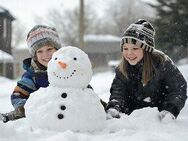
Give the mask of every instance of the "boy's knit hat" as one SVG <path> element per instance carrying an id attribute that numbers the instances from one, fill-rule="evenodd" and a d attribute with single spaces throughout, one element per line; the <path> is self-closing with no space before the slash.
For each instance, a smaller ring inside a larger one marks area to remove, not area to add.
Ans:
<path id="1" fill-rule="evenodd" d="M 58 33 L 57 32 L 55 28 L 46 26 L 44 25 L 37 25 L 33 27 L 30 31 L 27 36 L 27 44 L 29 48 L 29 51 L 32 57 L 34 57 L 36 53 L 36 51 L 47 43 L 50 42 L 53 46 L 53 47 L 57 49 L 61 48 L 61 44 Z"/>
<path id="2" fill-rule="evenodd" d="M 130 43 L 135 44 L 139 46 L 144 49 L 144 50 L 149 52 L 153 52 L 153 51 L 155 47 L 154 39 L 155 31 L 152 25 L 147 21 L 143 19 L 139 19 L 138 21 L 130 25 L 126 30 L 123 35 L 121 42 L 121 51 L 123 51 L 123 44 L 126 43 Z"/>

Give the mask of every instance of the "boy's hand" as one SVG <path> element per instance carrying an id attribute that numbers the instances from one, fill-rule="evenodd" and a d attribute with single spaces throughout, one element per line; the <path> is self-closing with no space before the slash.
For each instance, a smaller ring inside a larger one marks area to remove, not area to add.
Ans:
<path id="1" fill-rule="evenodd" d="M 0 120 L 1 120 L 5 123 L 9 121 L 8 116 L 5 114 L 0 114 Z"/>
<path id="2" fill-rule="evenodd" d="M 16 120 L 22 118 L 26 117 L 25 116 L 25 110 L 23 106 L 19 106 L 21 107 L 17 107 L 15 110 L 5 114 L 0 114 L 0 120 L 1 120 L 5 123 L 11 120 Z"/>

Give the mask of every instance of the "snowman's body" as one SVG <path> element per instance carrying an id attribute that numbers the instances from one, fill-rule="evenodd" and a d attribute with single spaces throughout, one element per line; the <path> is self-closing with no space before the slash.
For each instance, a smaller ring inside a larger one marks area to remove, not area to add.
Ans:
<path id="1" fill-rule="evenodd" d="M 59 50 L 53 55 L 52 60 L 48 64 L 48 68 L 49 86 L 41 93 L 33 94 L 28 100 L 25 106 L 26 110 L 26 116 L 31 122 L 33 126 L 55 130 L 63 131 L 67 130 L 80 131 L 93 131 L 104 128 L 105 118 L 105 112 L 103 107 L 101 103 L 100 104 L 100 99 L 93 90 L 87 87 L 91 79 L 92 73 L 91 65 L 89 60 L 87 56 L 84 52 L 77 48 L 73 47 L 66 47 Z"/>

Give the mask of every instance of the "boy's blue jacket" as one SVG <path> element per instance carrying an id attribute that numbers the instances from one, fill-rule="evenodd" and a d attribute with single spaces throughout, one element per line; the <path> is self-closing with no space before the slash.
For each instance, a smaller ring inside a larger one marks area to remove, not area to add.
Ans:
<path id="1" fill-rule="evenodd" d="M 23 67 L 26 71 L 25 72 L 22 76 L 21 80 L 18 81 L 16 86 L 11 96 L 11 102 L 15 109 L 16 108 L 20 106 L 24 106 L 24 105 L 29 97 L 31 93 L 32 93 L 37 90 L 41 87 L 47 87 L 49 84 L 47 74 L 46 68 L 47 70 L 47 68 L 38 64 L 34 61 L 33 62 L 32 58 L 28 58 L 23 61 Z"/>

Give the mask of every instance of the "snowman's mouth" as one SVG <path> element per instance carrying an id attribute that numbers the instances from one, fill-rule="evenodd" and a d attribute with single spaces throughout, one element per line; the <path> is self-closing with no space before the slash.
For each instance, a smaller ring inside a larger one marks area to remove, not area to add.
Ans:
<path id="1" fill-rule="evenodd" d="M 57 78 L 61 79 L 65 79 L 65 80 L 70 78 L 71 76 L 72 78 L 74 74 L 75 76 L 76 70 L 73 70 L 71 74 L 66 76 L 61 76 L 57 75 L 54 71 L 53 73 Z"/>

